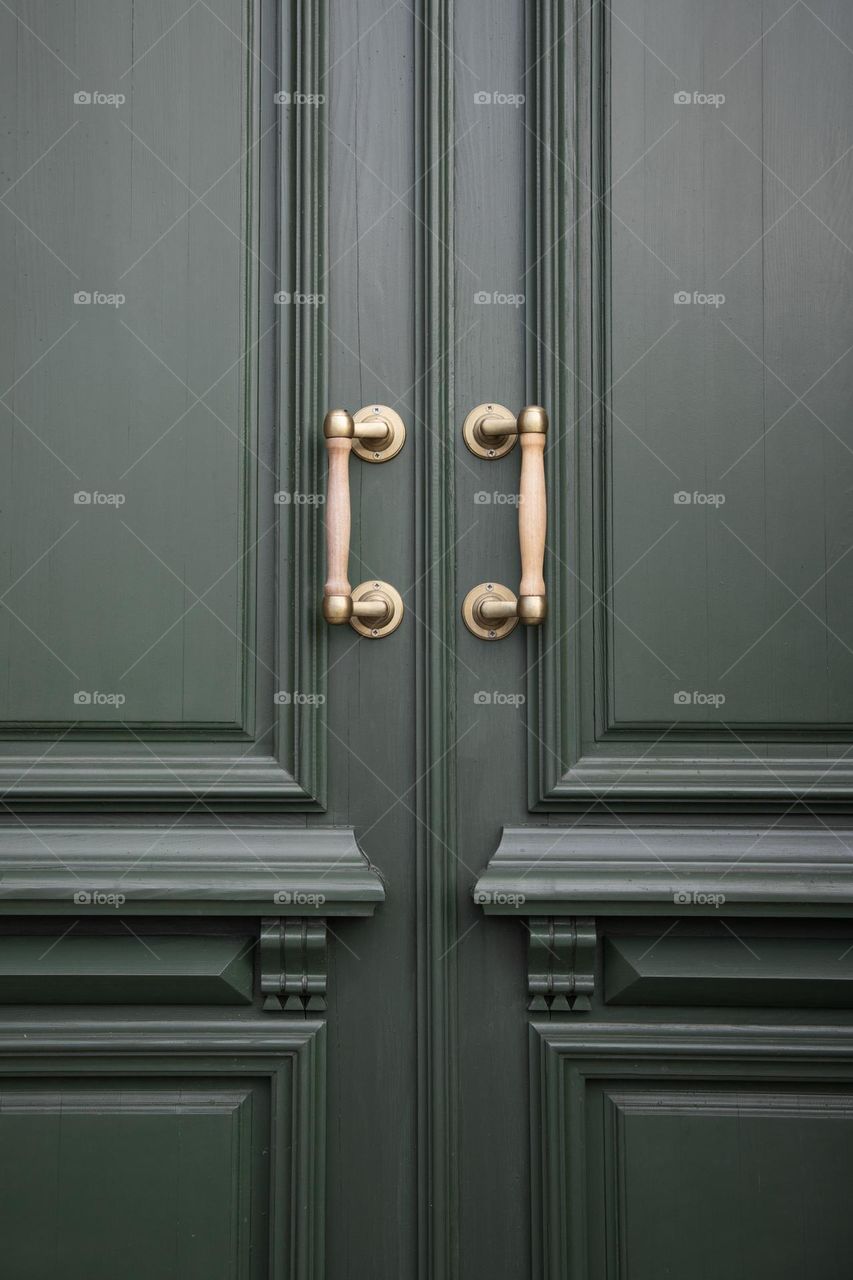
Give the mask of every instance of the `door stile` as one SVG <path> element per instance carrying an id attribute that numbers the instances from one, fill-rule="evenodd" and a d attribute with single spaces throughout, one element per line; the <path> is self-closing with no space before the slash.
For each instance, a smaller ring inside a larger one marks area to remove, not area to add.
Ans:
<path id="1" fill-rule="evenodd" d="M 419 1147 L 418 1274 L 421 1280 L 448 1280 L 458 1274 L 458 1091 L 457 1030 L 458 1010 L 456 864 L 456 736 L 455 717 L 456 659 L 455 489 L 454 322 L 454 69 L 452 0 L 420 0 L 417 13 L 418 63 L 416 117 L 416 172 L 420 177 L 418 268 L 414 299 L 419 383 L 416 402 L 419 445 L 416 468 L 417 635 L 416 692 L 418 854 L 417 858 L 418 1142 Z"/>

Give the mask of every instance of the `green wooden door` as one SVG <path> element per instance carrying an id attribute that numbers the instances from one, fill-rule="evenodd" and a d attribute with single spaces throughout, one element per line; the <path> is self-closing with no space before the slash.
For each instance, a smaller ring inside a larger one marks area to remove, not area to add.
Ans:
<path id="1" fill-rule="evenodd" d="M 853 23 L 843 0 L 610 0 L 358 0 L 13 0 L 0 6 L 0 235 L 5 304 L 0 321 L 0 1272 L 11 1279 L 130 1277 L 632 1280 L 849 1275 L 853 1037 L 851 458 Z M 547 408 L 547 621 L 486 642 L 465 629 L 460 604 L 477 582 L 519 586 L 519 452 L 475 458 L 461 437 L 467 413 L 488 403 Z M 404 597 L 403 625 L 379 641 L 323 622 L 326 411 L 389 405 L 406 423 L 406 447 L 387 465 L 351 460 L 351 582 L 385 579 Z"/>
<path id="2" fill-rule="evenodd" d="M 462 1272 L 611 1280 L 617 1277 L 844 1276 L 849 1243 L 837 1192 L 853 1179 L 845 1132 L 851 1099 L 850 940 L 850 717 L 853 695 L 853 612 L 851 608 L 851 226 L 845 194 L 851 177 L 853 26 L 843 3 L 733 5 L 683 0 L 614 0 L 613 4 L 539 4 L 504 7 L 501 48 L 484 49 L 482 8 L 456 4 L 457 107 L 455 419 L 481 401 L 548 406 L 548 623 L 490 645 L 457 630 L 458 849 L 477 885 L 458 919 Z M 459 447 L 456 474 L 457 596 L 492 576 L 516 590 L 518 456 L 479 461 Z"/>

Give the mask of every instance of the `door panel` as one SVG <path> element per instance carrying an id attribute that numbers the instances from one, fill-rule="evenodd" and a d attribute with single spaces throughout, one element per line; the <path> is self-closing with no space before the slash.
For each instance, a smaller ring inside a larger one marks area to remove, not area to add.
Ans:
<path id="1" fill-rule="evenodd" d="M 850 174 L 846 124 L 851 117 L 847 14 L 837 5 L 760 14 L 727 4 L 678 6 L 651 0 L 640 6 L 597 7 L 574 23 L 549 6 L 534 28 L 534 52 L 564 45 L 554 70 L 540 73 L 540 112 L 548 128 L 530 142 L 538 163 L 538 204 L 557 213 L 539 234 L 537 324 L 544 335 L 540 397 L 559 406 L 550 470 L 555 554 L 550 579 L 557 629 L 534 650 L 531 797 L 536 808 L 607 798 L 611 801 L 778 803 L 808 794 L 810 802 L 844 801 L 849 788 L 851 666 L 849 393 L 851 330 L 845 302 L 851 268 L 838 196 Z M 575 312 L 570 303 L 575 272 L 580 283 Z"/>
<path id="2" fill-rule="evenodd" d="M 268 1196 L 269 1155 L 263 1146 L 270 1101 L 258 1085 L 196 1081 L 151 1083 L 136 1081 L 87 1081 L 83 1090 L 61 1081 L 44 1080 L 35 1091 L 31 1085 L 4 1085 L 0 1109 L 0 1177 L 5 1264 L 13 1275 L 43 1280 L 61 1271 L 70 1277 L 104 1280 L 118 1273 L 143 1280 L 155 1275 L 171 1278 L 202 1277 L 240 1278 L 267 1275 L 266 1214 L 261 1207 Z M 51 1186 L 50 1231 L 40 1231 L 46 1186 Z"/>
<path id="3" fill-rule="evenodd" d="M 850 1241 L 844 1189 L 850 1184 L 850 1034 L 835 1033 L 832 1067 L 821 1061 L 829 1043 L 814 1032 L 809 1046 L 801 1043 L 794 1062 L 795 1037 L 781 1028 L 740 1030 L 691 1024 L 686 1037 L 668 1027 L 592 1024 L 570 1032 L 556 1024 L 531 1026 L 533 1077 L 534 1212 L 542 1215 L 534 1228 L 534 1274 L 556 1279 L 577 1274 L 593 1277 L 681 1275 L 795 1276 L 807 1265 L 829 1279 L 843 1276 Z"/>
<path id="4" fill-rule="evenodd" d="M 833 183 L 849 182 L 851 169 L 837 125 L 853 118 L 849 52 L 803 8 L 769 35 L 761 55 L 741 57 L 744 47 L 761 36 L 761 22 L 780 17 L 786 6 L 738 19 L 729 3 L 679 5 L 664 3 L 615 5 L 609 28 L 607 199 L 608 294 L 605 327 L 608 418 L 604 486 L 607 507 L 608 729 L 661 730 L 678 718 L 683 732 L 720 733 L 720 720 L 758 741 L 768 734 L 849 741 L 853 693 L 850 562 L 842 558 L 850 528 L 847 497 L 853 470 L 848 414 L 850 365 L 844 360 L 853 338 L 847 306 L 853 264 L 831 220 Z M 725 696 L 721 703 L 672 702 L 680 689 Z M 658 62 L 625 27 L 639 21 Z M 804 63 L 822 67 L 820 76 L 803 75 Z M 804 95 L 790 90 L 803 77 L 809 84 Z M 635 575 L 631 566 L 652 545 Z"/>
<path id="5" fill-rule="evenodd" d="M 663 1084 L 636 1091 L 617 1083 L 604 1086 L 595 1102 L 603 1115 L 605 1133 L 597 1141 L 604 1149 L 609 1217 L 605 1225 L 608 1255 L 616 1262 L 616 1272 L 650 1280 L 669 1268 L 673 1274 L 690 1275 L 696 1266 L 697 1241 L 701 1241 L 704 1268 L 743 1280 L 764 1272 L 792 1279 L 810 1266 L 826 1277 L 843 1275 L 843 1259 L 853 1242 L 844 1203 L 851 1176 L 850 1138 L 851 1098 L 848 1092 L 825 1094 L 791 1090 L 775 1094 L 761 1088 L 680 1091 Z"/>
<path id="6" fill-rule="evenodd" d="M 32 20 L 52 30 L 50 47 L 8 11 L 1 14 L 5 66 L 2 109 L 15 143 L 7 151 L 2 234 L 10 300 L 0 374 L 4 428 L 2 631 L 0 782 L 20 801 L 170 800 L 201 793 L 231 801 L 314 804 L 324 786 L 317 709 L 324 698 L 317 626 L 306 626 L 304 570 L 311 564 L 319 501 L 314 452 L 298 450 L 291 426 L 296 414 L 316 408 L 313 389 L 323 375 L 313 327 L 284 314 L 293 295 L 315 298 L 323 246 L 315 239 L 322 162 L 308 174 L 295 170 L 296 122 L 274 98 L 282 63 L 307 80 L 319 55 L 316 35 L 292 47 L 289 22 L 278 54 L 274 7 L 265 0 L 225 0 L 192 7 L 88 3 L 56 25 L 53 4 L 41 3 Z M 284 360 L 277 407 L 273 344 L 280 333 Z M 281 238 L 276 227 L 276 174 L 283 181 Z M 296 568 L 291 547 L 297 535 L 306 560 Z"/>
<path id="7" fill-rule="evenodd" d="M 238 159 L 254 139 L 245 55 L 218 23 L 195 16 L 132 71 L 133 109 L 84 101 L 96 90 L 71 90 L 71 77 L 58 76 L 16 163 L 32 167 L 5 199 L 29 224 L 6 217 L 5 229 L 19 275 L 17 295 L 50 296 L 51 304 L 21 315 L 15 341 L 5 348 L 4 386 L 17 383 L 6 398 L 8 461 L 5 510 L 12 535 L 6 544 L 9 583 L 27 570 L 31 549 L 55 547 L 18 585 L 15 614 L 5 611 L 3 645 L 10 658 L 3 693 L 6 726 L 89 725 L 120 720 L 162 731 L 191 725 L 242 728 L 242 572 L 227 574 L 205 598 L 210 608 L 189 611 L 186 589 L 167 567 L 180 549 L 187 578 L 206 589 L 226 553 L 238 562 L 245 512 L 243 469 L 256 424 L 243 421 L 245 318 L 229 301 L 246 294 L 247 174 Z M 88 6 L 66 39 L 128 55 L 116 90 L 131 88 L 125 71 L 159 30 L 152 14 L 134 26 L 130 6 Z M 52 59 L 26 39 L 21 80 Z M 80 689 L 122 692 L 121 718 L 114 703 L 73 697 Z M 78 218 L 57 219 L 73 173 Z M 190 205 L 188 187 L 220 201 L 214 213 Z M 195 256 L 209 257 L 214 268 L 202 278 L 189 268 Z M 3 16 L 11 56 L 17 43 L 14 17 Z M 184 88 L 180 95 L 162 95 L 157 88 L 169 77 Z M 190 389 L 216 387 L 210 404 L 196 402 Z M 9 116 L 21 79 L 5 80 Z M 223 85 L 204 72 L 213 62 L 222 65 Z M 232 4 L 226 20 L 244 21 L 243 4 Z M 177 219 L 186 225 L 180 238 L 167 235 Z M 45 162 L 38 157 L 62 134 Z M 27 372 L 39 360 L 38 378 Z M 45 254 L 36 237 L 55 251 Z"/>
<path id="8" fill-rule="evenodd" d="M 5 1019 L 0 1035 L 0 1184 L 3 1188 L 4 1268 L 16 1280 L 45 1280 L 59 1269 L 76 1278 L 125 1274 L 147 1280 L 154 1276 L 215 1276 L 235 1280 L 256 1277 L 318 1277 L 323 1275 L 323 1219 L 325 1026 L 305 1018 L 267 1022 L 266 1028 L 189 1014 L 176 1021 L 161 1014 L 155 1026 L 118 1009 L 114 1017 L 58 1019 L 40 1014 Z"/>

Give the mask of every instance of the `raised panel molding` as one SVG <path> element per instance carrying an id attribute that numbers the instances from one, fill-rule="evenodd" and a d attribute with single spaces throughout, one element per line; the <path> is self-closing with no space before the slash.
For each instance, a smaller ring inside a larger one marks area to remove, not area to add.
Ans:
<path id="1" fill-rule="evenodd" d="M 187 808 L 197 803 L 251 811 L 322 810 L 326 796 L 326 734 L 323 710 L 326 686 L 326 636 L 317 605 L 322 579 L 321 522 L 316 502 L 272 502 L 277 491 L 313 496 L 321 490 L 322 446 L 319 428 L 327 401 L 323 306 L 273 306 L 273 290 L 322 297 L 327 259 L 327 176 L 324 98 L 317 106 L 273 105 L 273 95 L 281 86 L 291 92 L 316 93 L 326 66 L 328 0 L 288 0 L 278 15 L 278 30 L 262 30 L 262 14 L 272 12 L 256 0 L 245 0 L 245 80 L 246 120 L 243 231 L 246 239 L 243 296 L 234 301 L 245 313 L 245 370 L 241 410 L 244 485 L 239 561 L 244 563 L 239 641 L 243 672 L 241 713 L 232 724 L 207 721 L 9 724 L 0 731 L 0 788 L 8 808 L 30 810 Z M 259 240 L 264 219 L 263 241 L 277 266 L 276 283 L 265 273 L 261 287 Z M 271 419 L 272 442 L 262 450 L 256 438 L 260 402 Z M 256 550 L 268 532 L 275 546 L 259 579 Z M 269 615 L 263 642 L 259 635 L 259 618 Z"/>
<path id="2" fill-rule="evenodd" d="M 147 1004 L 246 1005 L 252 1004 L 254 943 L 251 937 L 166 936 L 147 934 L 144 945 L 131 934 L 91 936 L 65 930 L 63 925 L 52 936 L 44 933 L 0 934 L 0 1005 L 75 1005 L 94 1004 L 127 1005 Z"/>
<path id="3" fill-rule="evenodd" d="M 611 713 L 608 596 L 607 422 L 608 226 L 608 160 L 609 6 L 543 0 L 529 6 L 527 66 L 531 68 L 528 140 L 528 227 L 529 295 L 528 398 L 549 407 L 553 426 L 546 467 L 550 532 L 546 569 L 550 622 L 543 628 L 528 628 L 528 800 L 532 811 L 652 807 L 742 806 L 769 809 L 849 807 L 853 798 L 853 767 L 848 726 L 779 724 L 741 726 L 736 736 L 719 724 L 698 732 L 686 725 L 616 725 Z"/>
<path id="4" fill-rule="evenodd" d="M 66 1277 L 104 1280 L 119 1268 L 125 1278 L 157 1274 L 163 1280 L 209 1280 L 212 1274 L 247 1280 L 268 1276 L 265 1216 L 259 1213 L 259 1202 L 268 1199 L 266 1157 L 258 1158 L 270 1138 L 263 1084 L 233 1081 L 233 1088 L 208 1087 L 187 1079 L 160 1082 L 91 1081 L 88 1088 L 71 1079 L 13 1081 L 0 1075 L 0 1181 L 5 1189 L 0 1205 L 0 1227 L 4 1243 L 4 1267 L 9 1275 L 50 1275 L 61 1268 Z M 173 1215 L 171 1231 L 162 1230 L 167 1215 Z"/>
<path id="5" fill-rule="evenodd" d="M 565 1276 L 604 1276 L 603 1250 L 616 1249 L 621 1234 L 611 1218 L 619 1201 L 618 1171 L 612 1163 L 620 1157 L 619 1135 L 605 1126 L 592 1140 L 587 1125 L 599 1114 L 601 1090 L 612 1115 L 641 1107 L 693 1115 L 736 1114 L 770 1116 L 796 1124 L 805 1117 L 850 1119 L 853 1102 L 853 1027 L 719 1027 L 690 1023 L 679 1027 L 579 1022 L 566 1025 L 533 1022 L 530 1027 L 531 1143 L 533 1178 L 532 1211 L 532 1274 L 548 1280 L 565 1280 Z M 607 1276 L 628 1274 L 608 1253 Z M 602 1204 L 601 1177 L 607 1177 L 608 1194 Z M 606 1229 L 601 1222 L 606 1208 L 609 1215 Z M 715 1097 L 708 1081 L 720 1087 Z M 636 1098 L 643 1087 L 645 1100 Z"/>
<path id="6" fill-rule="evenodd" d="M 602 966 L 604 974 L 604 1003 L 614 1006 L 701 1007 L 763 1007 L 845 1009 L 853 1008 L 853 951 L 848 942 L 836 938 L 761 938 L 745 945 L 737 936 L 685 937 L 672 934 L 657 939 L 646 936 L 605 938 Z"/>
<path id="7" fill-rule="evenodd" d="M 170 1083 L 205 1081 L 210 1105 L 223 1106 L 234 1091 L 228 1087 L 250 1077 L 266 1083 L 270 1091 L 269 1128 L 263 1139 L 271 1153 L 269 1198 L 266 1210 L 269 1224 L 270 1280 L 322 1280 L 324 1269 L 325 1123 L 326 1100 L 325 1025 L 314 1020 L 272 1020 L 240 1026 L 231 1021 L 170 1021 L 159 1017 L 155 1024 L 122 1020 L 91 1022 L 49 1020 L 5 1021 L 0 1032 L 0 1091 L 6 1078 L 50 1078 L 85 1086 L 86 1079 L 119 1081 L 125 1077 Z M 88 1114 L 99 1114 L 100 1101 L 90 1098 Z M 245 1193 L 246 1175 L 240 1174 L 239 1190 Z M 217 1082 L 213 1094 L 209 1093 L 211 1079 Z"/>

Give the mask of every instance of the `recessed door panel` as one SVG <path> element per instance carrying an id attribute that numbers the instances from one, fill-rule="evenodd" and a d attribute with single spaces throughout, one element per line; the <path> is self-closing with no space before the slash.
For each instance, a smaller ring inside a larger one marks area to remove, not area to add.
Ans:
<path id="1" fill-rule="evenodd" d="M 269 1110 L 268 1087 L 259 1082 L 186 1080 L 87 1080 L 84 1084 L 48 1079 L 37 1083 L 4 1082 L 0 1099 L 0 1216 L 6 1273 L 20 1280 L 46 1280 L 60 1273 L 72 1280 L 110 1280 L 117 1275 L 142 1280 L 157 1276 L 167 1280 L 244 1280 L 267 1275 L 267 1236 L 269 1181 Z"/>

